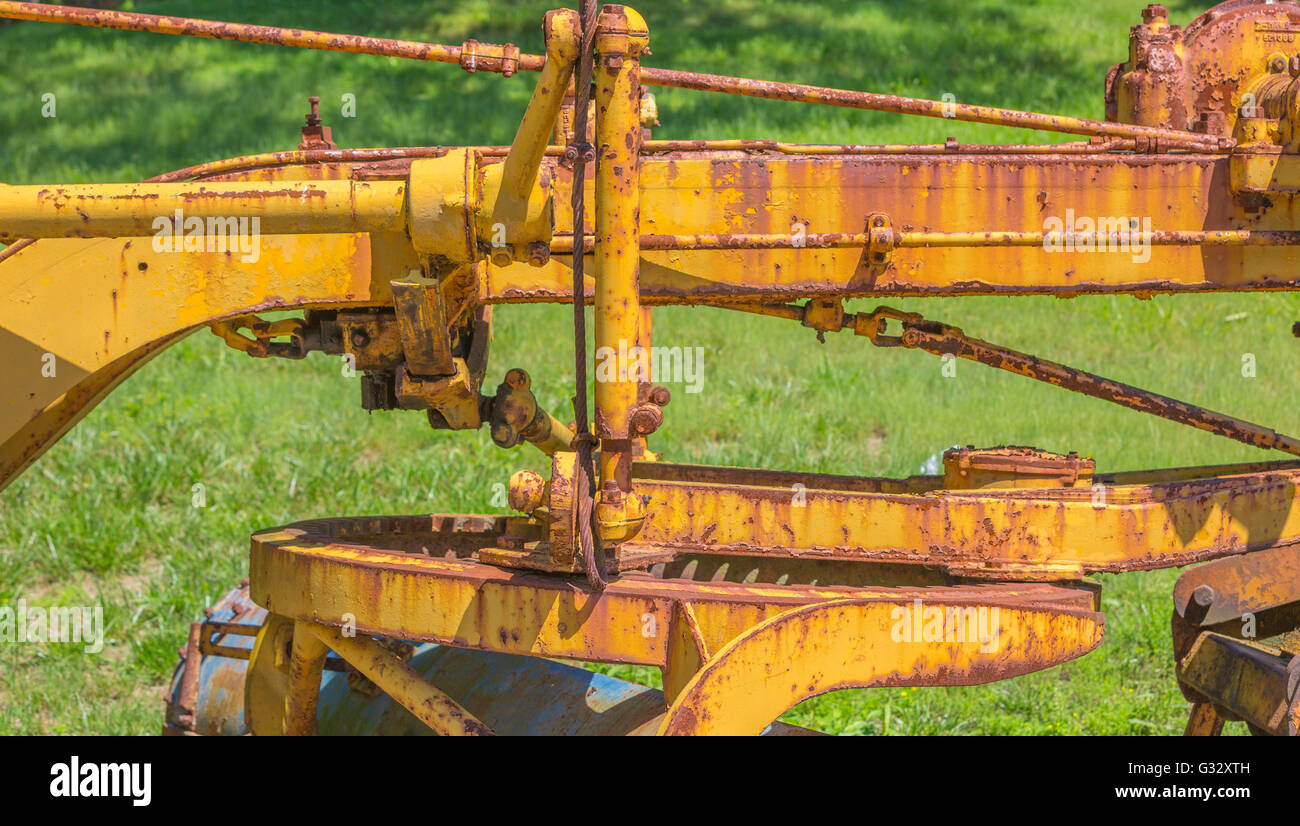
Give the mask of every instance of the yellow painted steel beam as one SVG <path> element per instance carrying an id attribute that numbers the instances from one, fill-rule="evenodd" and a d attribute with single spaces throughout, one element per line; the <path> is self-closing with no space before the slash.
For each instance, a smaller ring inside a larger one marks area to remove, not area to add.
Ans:
<path id="1" fill-rule="evenodd" d="M 693 670 L 688 657 L 679 656 L 682 602 L 688 604 L 700 650 L 715 651 L 745 630 L 793 607 L 839 599 L 923 598 L 935 602 L 973 599 L 1096 610 L 1094 590 L 1039 583 L 946 587 L 841 587 L 623 578 L 610 582 L 604 591 L 594 592 L 583 582 L 498 568 L 468 559 L 452 559 L 366 548 L 360 544 L 384 530 L 409 536 L 428 529 L 431 519 L 411 517 L 398 526 L 365 518 L 309 522 L 254 534 L 250 564 L 250 595 L 273 612 L 335 628 L 354 622 L 358 633 L 510 653 L 594 661 L 639 664 Z"/>
<path id="2" fill-rule="evenodd" d="M 1022 243 L 1057 227 L 1046 220 L 1071 218 L 1083 233 L 1089 221 L 1133 218 L 1153 232 L 1253 231 L 1284 232 L 1298 229 L 1284 211 L 1271 210 L 1251 216 L 1236 210 L 1227 158 L 1205 155 L 964 155 L 959 151 L 944 155 L 880 156 L 680 153 L 672 157 L 641 157 L 640 233 L 648 236 L 749 234 L 794 237 L 797 232 L 863 234 L 868 214 L 885 213 L 896 230 L 925 228 L 968 246 L 897 248 L 884 268 L 871 265 L 860 248 L 736 250 L 641 250 L 639 289 L 643 304 L 718 304 L 736 300 L 907 295 L 1139 293 L 1299 288 L 1300 249 L 1294 246 L 1153 245 L 1146 249 L 1044 249 L 1044 245 L 992 246 L 999 233 L 1022 233 Z M 495 303 L 570 300 L 572 289 L 568 256 L 556 255 L 547 267 L 490 267 L 482 299 Z M 567 172 L 555 167 L 557 239 L 565 239 L 571 228 Z M 1211 241 L 1242 240 L 1238 235 L 1207 236 Z M 995 235 L 988 246 L 975 246 L 987 232 Z"/>
<path id="3" fill-rule="evenodd" d="M 747 556 L 764 555 L 938 565 L 961 575 L 1005 579 L 1073 579 L 1090 572 L 1154 569 L 1300 542 L 1300 504 L 1294 494 L 1300 482 L 1300 464 L 1282 462 L 1247 466 L 1251 471 L 1228 469 L 1197 478 L 1176 473 L 1171 481 L 1125 484 L 1122 477 L 1097 477 L 1089 487 L 1053 489 L 943 490 L 936 478 L 933 490 L 904 493 L 901 481 L 853 480 L 853 485 L 805 477 L 797 498 L 789 484 L 764 484 L 766 474 L 726 468 L 698 481 L 683 481 L 706 469 L 658 463 L 637 466 L 657 478 L 637 478 L 637 490 L 648 498 L 645 523 L 636 538 L 623 546 L 625 553 L 674 551 Z"/>
<path id="4" fill-rule="evenodd" d="M 548 11 L 544 23 L 547 57 L 534 91 L 503 165 L 504 193 L 516 201 L 524 202 L 531 194 L 572 77 L 580 46 L 581 31 L 577 12 L 567 9 Z"/>
<path id="5" fill-rule="evenodd" d="M 211 320 L 259 310 L 390 303 L 387 281 L 421 265 L 406 233 L 371 235 L 369 255 L 365 236 L 320 236 L 312 240 L 262 235 L 260 261 L 250 264 L 220 253 L 156 253 L 147 241 L 41 241 L 2 258 L 0 269 L 0 355 L 16 370 L 0 418 L 0 484 L 18 470 L 85 408 L 78 400 L 96 396 L 80 379 L 111 362 Z M 1211 222 L 1210 204 L 1230 201 L 1221 160 L 1205 156 L 1154 156 L 1134 165 L 1111 158 L 1033 157 L 1009 162 L 993 157 L 811 157 L 701 158 L 683 152 L 684 158 L 641 158 L 641 225 L 661 232 L 773 232 L 790 228 L 797 214 L 815 231 L 861 231 L 853 216 L 882 208 L 900 225 L 1041 229 L 1041 212 L 1007 193 L 1039 192 L 1047 205 L 1071 202 L 1080 215 L 1162 215 L 1170 227 L 1199 227 Z M 1150 265 L 1136 264 L 1129 255 L 1000 248 L 899 249 L 883 273 L 865 267 L 857 250 L 833 249 L 642 252 L 638 291 L 646 304 L 726 301 L 736 297 L 1002 291 L 1065 293 L 1098 290 L 1282 288 L 1291 283 L 1277 275 L 1295 271 L 1295 253 L 1288 247 L 1235 248 L 1152 247 Z M 484 266 L 480 301 L 568 301 L 569 268 L 554 262 L 544 268 Z M 351 177 L 351 164 L 257 170 L 243 187 L 300 191 L 273 179 Z M 550 165 L 557 186 L 556 211 L 561 233 L 567 220 L 567 172 Z M 1286 229 L 1285 219 L 1268 212 L 1255 226 L 1261 230 Z M 354 184 L 321 180 L 309 186 L 330 188 L 340 199 Z M 47 353 L 64 366 L 52 378 L 40 374 Z M 66 411 L 37 426 L 28 426 L 54 404 Z M 382 271 L 375 279 L 365 270 L 368 257 Z M 706 189 L 720 192 L 715 200 L 694 197 Z M 928 196 L 942 184 L 943 200 Z M 390 197 L 401 181 L 388 181 Z M 196 192 L 214 183 L 190 184 Z M 74 277 L 78 290 L 63 289 Z"/>
<path id="6" fill-rule="evenodd" d="M 286 732 L 289 709 L 287 699 L 290 689 L 290 664 L 294 639 L 295 621 L 286 617 L 270 613 L 256 636 L 244 682 L 244 718 L 249 731 L 258 736 L 280 736 Z M 320 644 L 314 636 L 304 644 Z"/>
<path id="7" fill-rule="evenodd" d="M 123 379 L 160 350 L 196 328 L 214 320 L 268 310 L 392 304 L 389 281 L 420 264 L 404 234 L 260 237 L 258 260 L 244 263 L 238 253 L 157 251 L 147 239 L 50 239 L 32 243 L 0 261 L 0 363 L 7 379 L 0 387 L 0 488 L 23 469 Z"/>
<path id="8" fill-rule="evenodd" d="M 732 640 L 713 655 L 678 695 L 658 730 L 661 735 L 758 735 L 784 712 L 808 698 L 839 689 L 910 685 L 976 685 L 1051 667 L 1089 652 L 1101 642 L 1105 620 L 1097 612 L 1030 609 L 1012 605 L 976 604 L 925 607 L 921 601 L 844 599 L 799 607 L 771 618 Z M 969 627 L 961 624 L 971 617 L 984 629 L 972 638 Z M 925 611 L 937 611 L 937 625 Z"/>
<path id="9" fill-rule="evenodd" d="M 317 734 L 317 710 L 320 684 L 325 660 L 328 651 L 324 642 L 313 630 L 309 623 L 299 621 L 294 623 L 291 649 L 288 668 L 288 689 L 283 698 L 284 735 L 293 736 L 307 736 Z"/>
<path id="10" fill-rule="evenodd" d="M 374 640 L 367 637 L 347 636 L 338 630 L 311 624 L 307 628 L 316 637 L 439 735 L 446 736 L 491 735 L 492 731 L 469 712 L 418 674 L 412 667 Z"/>
<path id="11" fill-rule="evenodd" d="M 641 338 L 639 328 L 641 321 L 639 274 L 640 267 L 638 214 L 641 195 L 639 160 L 641 139 L 639 70 L 641 54 L 648 49 L 649 39 L 645 21 L 628 6 L 605 6 L 596 22 L 594 83 L 596 120 L 595 127 L 596 154 L 594 239 L 595 261 L 595 398 L 594 433 L 600 439 L 599 468 L 599 500 L 595 513 L 603 533 L 619 530 L 640 516 L 642 503 L 632 493 L 631 473 L 633 446 L 630 419 L 637 402 L 638 380 L 626 370 L 608 369 L 616 354 L 633 349 Z"/>
<path id="12" fill-rule="evenodd" d="M 238 234 L 314 234 L 406 231 L 406 182 L 386 181 L 315 180 L 272 184 L 259 182 L 156 183 L 0 186 L 0 238 L 112 237 L 161 237 L 174 244 L 193 235 L 196 245 L 201 237 L 225 238 L 227 246 L 238 254 L 252 254 L 244 250 L 234 250 Z M 257 220 L 258 224 L 229 225 L 240 218 Z"/>

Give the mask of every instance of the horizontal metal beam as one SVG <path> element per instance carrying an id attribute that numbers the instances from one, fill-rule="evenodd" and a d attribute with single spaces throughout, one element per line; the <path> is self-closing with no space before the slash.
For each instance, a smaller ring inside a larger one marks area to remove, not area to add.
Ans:
<path id="1" fill-rule="evenodd" d="M 709 481 L 694 481 L 695 467 L 643 462 L 633 469 L 639 495 L 648 496 L 646 521 L 635 539 L 621 546 L 626 554 L 671 552 L 938 565 L 955 574 L 1003 579 L 1073 579 L 1092 572 L 1157 569 L 1300 542 L 1300 469 L 1292 462 L 1272 464 L 1273 470 L 1141 484 L 1116 484 L 1102 476 L 1079 488 L 899 491 L 899 482 L 876 489 L 817 489 L 815 480 L 774 485 L 744 469 L 716 469 Z"/>
<path id="2" fill-rule="evenodd" d="M 205 246 L 198 242 L 210 236 L 221 237 L 233 249 L 239 237 L 253 235 L 393 232 L 406 230 L 406 182 L 377 181 L 373 182 L 321 180 L 277 183 L 255 182 L 160 183 L 0 186 L 0 239 L 33 238 L 156 237 L 184 252 L 184 239 L 193 236 L 197 249 Z M 250 222 L 230 227 L 230 220 Z"/>
<path id="3" fill-rule="evenodd" d="M 995 107 L 822 87 L 818 86 L 655 68 L 640 68 L 639 76 L 641 84 L 930 117 L 1062 133 L 1156 140 L 1181 149 L 1218 150 L 1232 146 L 1230 139 L 1159 127 L 1050 115 Z M 524 54 L 509 45 L 478 44 L 475 40 L 454 46 L 165 16 L 19 2 L 0 2 L 0 17 L 285 46 L 367 54 L 459 64 L 470 70 L 498 71 L 508 75 L 518 70 L 541 71 L 547 62 L 545 56 Z M 484 52 L 482 60 L 475 60 L 476 47 Z"/>

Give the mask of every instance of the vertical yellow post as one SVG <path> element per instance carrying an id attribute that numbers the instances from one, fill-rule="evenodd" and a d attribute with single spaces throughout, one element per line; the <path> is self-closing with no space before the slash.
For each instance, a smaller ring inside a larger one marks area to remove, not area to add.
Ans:
<path id="1" fill-rule="evenodd" d="M 289 669 L 288 691 L 284 700 L 284 734 L 291 736 L 310 736 L 317 734 L 317 707 L 324 662 L 328 651 L 326 646 L 311 630 L 309 625 L 295 621 Z"/>
<path id="2" fill-rule="evenodd" d="M 639 295 L 639 159 L 641 144 L 639 59 L 649 42 L 646 23 L 636 11 L 621 5 L 605 5 L 600 13 L 595 40 L 596 131 L 595 228 L 595 322 L 596 370 L 594 431 L 601 441 L 597 519 L 604 532 L 616 537 L 620 527 L 636 521 L 641 514 L 641 502 L 631 495 L 632 436 L 629 421 L 637 402 L 639 371 L 650 365 L 639 366 L 633 355 L 641 338 L 639 330 L 642 316 Z"/>

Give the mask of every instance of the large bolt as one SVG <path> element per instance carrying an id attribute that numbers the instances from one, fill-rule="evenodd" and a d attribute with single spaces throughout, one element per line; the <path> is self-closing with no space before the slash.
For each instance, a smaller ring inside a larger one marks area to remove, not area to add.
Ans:
<path id="1" fill-rule="evenodd" d="M 653 433 L 663 423 L 663 411 L 657 404 L 643 404 L 636 407 L 632 412 L 629 418 L 629 426 L 636 435 L 647 436 Z"/>
<path id="2" fill-rule="evenodd" d="M 1149 25 L 1155 22 L 1168 22 L 1168 11 L 1163 5 L 1157 4 L 1152 4 L 1143 9 L 1141 14 L 1144 23 Z"/>

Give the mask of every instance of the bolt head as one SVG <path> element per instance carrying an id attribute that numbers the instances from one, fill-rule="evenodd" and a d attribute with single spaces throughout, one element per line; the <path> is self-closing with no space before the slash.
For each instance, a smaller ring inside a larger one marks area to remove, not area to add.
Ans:
<path id="1" fill-rule="evenodd" d="M 634 410 L 629 418 L 629 425 L 636 435 L 647 436 L 651 434 L 662 424 L 663 414 L 659 407 L 654 405 L 642 405 Z"/>
<path id="2" fill-rule="evenodd" d="M 660 386 L 653 386 L 649 393 L 649 401 L 658 406 L 662 407 L 668 404 L 671 399 L 671 393 L 667 388 Z"/>
<path id="3" fill-rule="evenodd" d="M 1215 592 L 1212 586 L 1207 584 L 1203 584 L 1195 588 L 1192 594 L 1192 600 L 1199 606 L 1203 608 L 1207 608 L 1211 606 L 1215 599 Z"/>
<path id="4" fill-rule="evenodd" d="M 549 262 L 550 256 L 550 250 L 549 245 L 543 242 L 534 242 L 529 245 L 529 265 L 536 267 L 540 267 L 545 265 Z"/>
<path id="5" fill-rule="evenodd" d="M 1144 23 L 1149 24 L 1156 22 L 1167 22 L 1168 18 L 1168 10 L 1163 5 L 1157 4 L 1150 4 L 1142 12 L 1142 18 Z"/>

